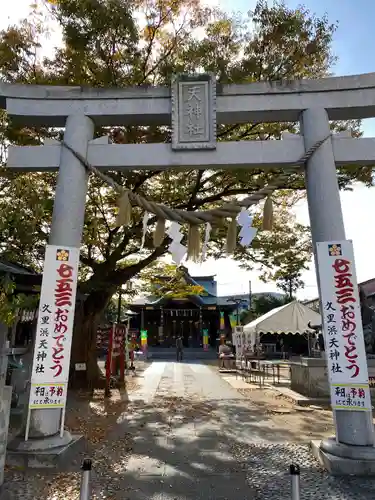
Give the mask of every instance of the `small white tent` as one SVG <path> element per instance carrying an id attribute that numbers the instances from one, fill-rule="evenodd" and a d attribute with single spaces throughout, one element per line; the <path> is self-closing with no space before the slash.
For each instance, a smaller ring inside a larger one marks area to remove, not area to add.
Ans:
<path id="1" fill-rule="evenodd" d="M 247 344 L 251 346 L 259 343 L 260 334 L 265 333 L 284 334 L 302 334 L 313 331 L 308 326 L 309 322 L 313 325 L 321 324 L 321 316 L 313 310 L 297 301 L 292 302 L 272 310 L 244 326 L 244 331 L 246 338 Z"/>

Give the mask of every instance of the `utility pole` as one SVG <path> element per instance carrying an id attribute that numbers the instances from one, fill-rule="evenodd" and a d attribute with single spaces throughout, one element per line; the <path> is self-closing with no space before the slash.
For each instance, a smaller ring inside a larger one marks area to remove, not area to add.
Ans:
<path id="1" fill-rule="evenodd" d="M 293 293 L 292 278 L 290 277 L 288 281 L 289 281 L 289 295 L 291 302 L 293 299 Z"/>
<path id="2" fill-rule="evenodd" d="M 117 324 L 120 324 L 121 320 L 121 315 L 122 297 L 122 285 L 119 289 L 118 296 L 118 300 L 117 317 Z"/>
<path id="3" fill-rule="evenodd" d="M 228 299 L 228 302 L 234 302 L 236 305 L 236 314 L 237 318 L 236 321 L 238 327 L 240 323 L 239 312 L 239 308 L 240 304 L 244 303 L 245 302 L 243 299 L 235 298 L 237 297 L 232 297 Z"/>
<path id="4" fill-rule="evenodd" d="M 118 292 L 118 299 L 117 318 L 117 324 L 120 324 L 121 320 L 121 316 L 122 300 L 123 289 L 123 285 L 121 285 Z M 126 291 L 128 292 L 132 291 L 132 283 L 131 281 L 127 281 L 126 284 Z"/>
<path id="5" fill-rule="evenodd" d="M 249 281 L 249 312 L 251 312 L 252 306 L 252 284 L 250 279 Z"/>

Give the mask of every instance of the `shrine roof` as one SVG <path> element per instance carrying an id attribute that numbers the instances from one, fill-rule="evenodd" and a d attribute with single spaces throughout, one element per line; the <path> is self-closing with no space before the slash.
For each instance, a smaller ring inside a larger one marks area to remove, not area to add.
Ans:
<path id="1" fill-rule="evenodd" d="M 216 306 L 224 308 L 233 309 L 237 308 L 237 300 L 242 300 L 238 307 L 247 308 L 249 303 L 249 294 L 235 294 L 223 296 L 214 296 L 209 294 L 207 295 L 186 297 L 186 300 L 201 306 Z M 137 299 L 128 307 L 138 308 L 146 306 L 151 306 L 160 307 L 164 303 L 169 301 L 173 302 L 173 301 L 177 302 L 180 300 L 172 297 L 143 296 Z M 281 293 L 275 292 L 256 292 L 251 295 L 253 299 L 260 296 L 271 296 L 277 298 L 281 298 L 285 296 Z M 194 278 L 197 280 L 202 278 Z"/>
<path id="2" fill-rule="evenodd" d="M 186 300 L 193 303 L 198 306 L 216 306 L 232 308 L 237 306 L 234 302 L 228 301 L 227 297 L 218 297 L 210 295 L 204 296 L 193 295 L 195 296 L 190 296 L 185 299 Z M 141 297 L 135 300 L 133 303 L 129 304 L 130 309 L 134 308 L 138 308 L 146 306 L 160 306 L 167 302 L 179 302 L 179 299 L 177 298 L 165 296 L 161 297 L 151 296 L 144 296 L 146 297 Z"/>
<path id="3" fill-rule="evenodd" d="M 36 272 L 24 266 L 8 261 L 4 259 L 0 259 L 0 273 L 12 274 L 17 275 L 38 275 Z"/>
<path id="4" fill-rule="evenodd" d="M 205 294 L 200 295 L 201 298 L 213 297 L 217 298 L 216 292 L 217 288 L 217 284 L 213 277 L 192 277 L 186 272 L 184 276 L 186 283 L 193 286 L 202 286 L 205 290 Z"/>
<path id="5" fill-rule="evenodd" d="M 196 281 L 215 281 L 215 275 L 211 275 L 213 276 L 200 276 L 196 277 L 192 276 L 192 279 Z"/>
<path id="6" fill-rule="evenodd" d="M 39 293 L 40 286 L 42 281 L 42 275 L 27 267 L 4 259 L 0 259 L 0 276 L 10 276 L 10 279 L 14 282 L 15 286 L 15 293 L 21 293 L 32 294 Z"/>

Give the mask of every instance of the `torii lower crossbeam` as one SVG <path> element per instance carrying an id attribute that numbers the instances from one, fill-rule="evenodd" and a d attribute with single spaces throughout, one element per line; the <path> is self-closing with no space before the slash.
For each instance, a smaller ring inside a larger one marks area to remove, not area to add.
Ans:
<path id="1" fill-rule="evenodd" d="M 190 168 L 203 170 L 251 168 L 263 169 L 284 168 L 292 167 L 304 154 L 305 150 L 303 137 L 295 135 L 284 140 L 262 141 L 245 141 L 222 143 L 218 143 L 215 151 L 172 151 L 169 144 L 131 144 L 121 145 L 104 143 L 106 138 L 95 139 L 88 144 L 87 159 L 89 163 L 100 170 L 149 170 L 186 169 Z M 57 171 L 60 165 L 61 145 L 57 142 L 41 146 L 9 146 L 8 168 L 20 171 Z M 354 139 L 338 135 L 332 137 L 332 144 L 335 166 L 356 165 L 375 165 L 375 138 Z"/>

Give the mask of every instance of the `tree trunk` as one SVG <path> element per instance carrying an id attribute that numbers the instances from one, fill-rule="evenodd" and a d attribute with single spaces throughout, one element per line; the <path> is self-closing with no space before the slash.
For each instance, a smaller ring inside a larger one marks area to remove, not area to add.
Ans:
<path id="1" fill-rule="evenodd" d="M 148 257 L 124 270 L 117 270 L 112 268 L 113 262 L 108 261 L 106 265 L 89 279 L 85 284 L 86 288 L 90 286 L 93 291 L 88 296 L 81 304 L 77 303 L 76 307 L 74 328 L 73 333 L 70 369 L 70 386 L 74 388 L 79 388 L 91 390 L 95 388 L 104 388 L 105 384 L 104 378 L 98 366 L 97 359 L 96 341 L 97 331 L 102 314 L 107 306 L 113 295 L 123 283 L 125 283 L 139 272 L 165 253 L 167 247 L 161 246 L 154 250 Z M 84 363 L 86 366 L 86 370 L 80 371 L 75 370 L 75 363 Z M 100 289 L 94 289 L 94 286 L 100 284 Z"/>
<path id="2" fill-rule="evenodd" d="M 76 389 L 87 389 L 92 390 L 96 388 L 104 388 L 104 378 L 98 366 L 97 360 L 96 337 L 101 316 L 111 297 L 113 292 L 104 291 L 96 291 L 91 293 L 82 304 L 77 303 L 76 310 L 72 344 L 72 350 L 70 368 L 70 386 Z M 86 366 L 86 370 L 79 371 L 75 370 L 75 363 L 84 363 Z"/>

